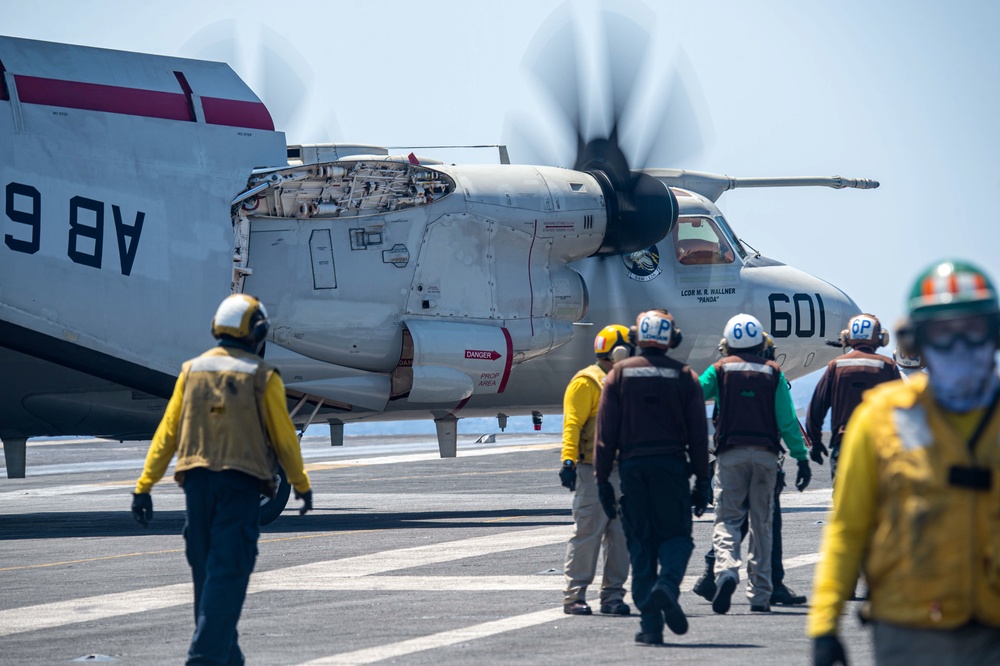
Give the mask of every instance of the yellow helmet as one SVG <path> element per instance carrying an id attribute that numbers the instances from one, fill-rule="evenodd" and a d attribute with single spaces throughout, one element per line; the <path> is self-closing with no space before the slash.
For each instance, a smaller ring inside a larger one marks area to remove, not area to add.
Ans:
<path id="1" fill-rule="evenodd" d="M 632 346 L 629 341 L 629 332 L 626 326 L 615 324 L 604 327 L 596 336 L 594 342 L 595 355 L 598 359 L 609 360 L 616 362 L 624 359 L 632 354 Z"/>
<path id="2" fill-rule="evenodd" d="M 761 356 L 768 360 L 775 360 L 776 354 L 776 348 L 773 339 L 770 334 L 765 331 L 763 334 L 764 340 L 764 348 L 761 353 Z"/>
<path id="3" fill-rule="evenodd" d="M 262 342 L 269 331 L 269 323 L 264 306 L 254 297 L 244 294 L 233 294 L 224 299 L 217 310 L 212 322 L 212 334 L 215 339 L 226 337 L 245 341 L 255 344 Z"/>

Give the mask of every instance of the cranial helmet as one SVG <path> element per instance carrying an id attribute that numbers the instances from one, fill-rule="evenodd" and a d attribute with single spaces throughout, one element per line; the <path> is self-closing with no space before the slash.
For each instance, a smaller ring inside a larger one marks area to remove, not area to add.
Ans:
<path id="1" fill-rule="evenodd" d="M 753 350 L 757 348 L 763 348 L 765 340 L 765 331 L 759 320 L 750 314 L 741 313 L 732 317 L 727 323 L 724 330 L 724 342 L 730 352 L 737 351 Z"/>
<path id="2" fill-rule="evenodd" d="M 596 335 L 594 342 L 594 348 L 595 356 L 599 359 L 617 362 L 623 360 L 631 355 L 633 346 L 629 341 L 629 331 L 624 325 L 613 324 L 605 327 Z"/>
<path id="3" fill-rule="evenodd" d="M 866 345 L 876 348 L 889 345 L 889 333 L 882 327 L 878 318 L 870 314 L 861 314 L 853 317 L 849 320 L 848 327 L 840 333 L 840 341 L 842 346 L 850 346 L 854 347 Z"/>
<path id="4" fill-rule="evenodd" d="M 637 345 L 642 348 L 653 347 L 664 349 L 674 349 L 682 342 L 682 332 L 676 327 L 673 317 L 664 309 L 655 309 L 640 313 L 637 317 L 634 338 Z"/>
<path id="5" fill-rule="evenodd" d="M 908 301 L 909 315 L 914 324 L 933 319 L 957 318 L 972 315 L 995 315 L 999 314 L 997 291 L 988 276 L 977 267 L 969 263 L 949 260 L 936 263 L 919 275 L 911 291 Z"/>
<path id="6" fill-rule="evenodd" d="M 225 337 L 243 341 L 253 344 L 258 344 L 263 341 L 269 330 L 269 323 L 264 306 L 254 297 L 244 294 L 233 294 L 224 299 L 217 310 L 212 322 L 212 334 L 217 340 Z"/>
<path id="7" fill-rule="evenodd" d="M 897 345 L 896 349 L 893 352 L 893 358 L 897 365 L 903 368 L 912 369 L 919 369 L 923 367 L 923 362 L 920 354 L 908 353 L 901 347 Z"/>
<path id="8" fill-rule="evenodd" d="M 987 325 L 984 332 L 986 337 L 1000 343 L 1000 311 L 996 289 L 990 279 L 981 269 L 967 262 L 948 260 L 935 263 L 919 275 L 912 289 L 907 303 L 909 314 L 907 325 L 897 331 L 900 347 L 905 354 L 918 355 L 925 344 L 937 345 L 926 340 L 932 322 L 971 317 L 982 317 Z M 975 335 L 958 335 L 971 342 Z"/>

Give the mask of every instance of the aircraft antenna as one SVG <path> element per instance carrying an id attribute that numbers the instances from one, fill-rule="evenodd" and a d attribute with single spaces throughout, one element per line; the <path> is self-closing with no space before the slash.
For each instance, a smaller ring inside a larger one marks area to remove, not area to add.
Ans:
<path id="1" fill-rule="evenodd" d="M 755 248 L 743 239 L 738 237 L 738 241 L 742 244 L 745 245 L 751 249 L 755 254 L 755 258 L 759 258 L 762 254 Z"/>

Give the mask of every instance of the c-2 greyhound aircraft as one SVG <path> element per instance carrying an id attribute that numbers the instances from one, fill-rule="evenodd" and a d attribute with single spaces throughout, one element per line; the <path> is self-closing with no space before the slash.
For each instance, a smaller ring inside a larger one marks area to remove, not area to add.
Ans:
<path id="1" fill-rule="evenodd" d="M 735 312 L 751 312 L 767 325 L 778 346 L 778 361 L 790 380 L 821 367 L 839 352 L 823 343 L 860 310 L 848 296 L 827 282 L 746 249 L 714 202 L 724 191 L 740 186 L 820 185 L 869 188 L 877 182 L 837 178 L 747 179 L 661 168 L 631 169 L 617 142 L 616 128 L 599 137 L 582 137 L 574 169 L 533 165 L 448 165 L 418 155 L 394 156 L 380 147 L 337 144 L 288 146 L 263 103 L 227 64 L 0 37 L 0 187 L 4 187 L 4 212 L 0 222 L 0 430 L 9 478 L 25 476 L 25 438 L 47 435 L 96 435 L 117 439 L 149 438 L 158 423 L 182 363 L 212 345 L 208 325 L 219 302 L 230 293 L 249 292 L 265 303 L 273 326 L 261 354 L 280 368 L 296 424 L 329 423 L 334 444 L 342 442 L 344 423 L 362 419 L 435 419 L 442 456 L 455 456 L 457 418 L 479 416 L 559 412 L 567 379 L 593 359 L 592 336 L 607 323 L 631 324 L 639 311 L 664 306 L 674 314 L 685 338 L 676 354 L 700 371 L 715 358 L 723 325 Z"/>

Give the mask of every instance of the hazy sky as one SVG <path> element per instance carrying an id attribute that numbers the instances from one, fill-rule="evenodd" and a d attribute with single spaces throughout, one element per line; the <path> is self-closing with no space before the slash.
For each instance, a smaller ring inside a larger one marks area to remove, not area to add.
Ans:
<path id="1" fill-rule="evenodd" d="M 651 31 L 650 81 L 665 80 L 677 65 L 685 72 L 698 113 L 705 147 L 696 154 L 663 155 L 655 165 L 723 173 L 734 176 L 838 175 L 878 179 L 882 186 L 873 192 L 822 188 L 738 190 L 724 194 L 719 203 L 737 234 L 765 255 L 796 266 L 837 285 L 890 327 L 903 312 L 904 296 L 919 270 L 946 255 L 971 258 L 1000 279 L 993 253 L 1000 245 L 1000 217 L 994 209 L 1000 184 L 1000 40 L 1000 4 L 983 0 L 954 3 L 912 1 L 705 1 L 660 1 L 647 8 L 635 4 Z M 0 32 L 13 36 L 181 56 L 226 59 L 264 99 L 290 143 L 336 141 L 394 146 L 501 143 L 516 137 L 505 129 L 514 113 L 546 127 L 539 96 L 521 65 L 532 39 L 560 3 L 547 0 L 488 2 L 460 1 L 296 2 L 188 2 L 0 0 Z M 597 4 L 589 1 L 571 3 L 588 31 Z M 547 147 L 511 144 L 511 157 L 552 153 Z M 656 118 L 657 107 L 647 103 L 641 109 Z M 261 61 L 262 43 L 272 55 Z"/>

